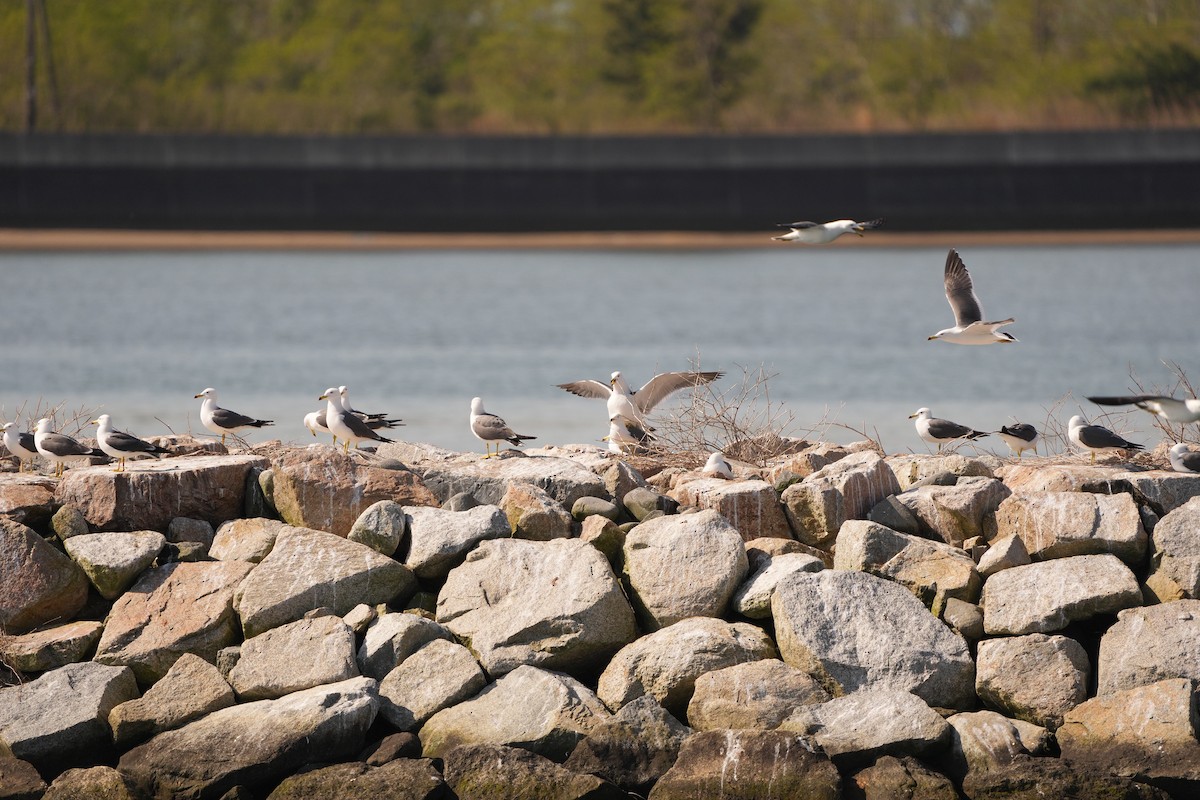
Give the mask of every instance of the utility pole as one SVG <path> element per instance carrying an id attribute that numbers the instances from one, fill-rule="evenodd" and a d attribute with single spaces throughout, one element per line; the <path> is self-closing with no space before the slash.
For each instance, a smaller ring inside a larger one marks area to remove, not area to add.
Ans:
<path id="1" fill-rule="evenodd" d="M 33 133 L 36 128 L 37 102 L 36 93 L 36 0 L 26 0 L 26 9 L 27 13 L 26 30 L 26 133 Z"/>

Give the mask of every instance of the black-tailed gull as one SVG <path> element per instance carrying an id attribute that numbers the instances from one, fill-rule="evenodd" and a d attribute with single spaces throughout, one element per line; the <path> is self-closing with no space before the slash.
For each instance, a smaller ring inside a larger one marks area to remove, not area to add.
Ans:
<path id="1" fill-rule="evenodd" d="M 1134 405 L 1169 422 L 1180 424 L 1192 423 L 1200 420 L 1200 399 L 1192 398 L 1179 399 L 1160 395 L 1143 394 L 1139 395 L 1104 397 L 1086 397 L 1092 402 L 1102 405 Z"/>
<path id="2" fill-rule="evenodd" d="M 362 419 L 373 431 L 383 428 L 388 429 L 404 425 L 403 420 L 398 418 L 388 419 L 388 413 L 371 413 L 359 411 L 353 407 L 349 399 L 348 388 L 344 385 L 337 387 L 341 397 L 341 406 L 345 411 Z"/>
<path id="3" fill-rule="evenodd" d="M 1091 461 L 1095 461 L 1096 453 L 1117 450 L 1135 451 L 1145 449 L 1142 445 L 1130 442 L 1109 429 L 1102 426 L 1089 424 L 1082 415 L 1074 415 L 1069 422 L 1068 435 L 1070 440 L 1080 447 L 1091 452 Z"/>
<path id="4" fill-rule="evenodd" d="M 577 396 L 607 400 L 608 419 L 620 416 L 646 430 L 654 430 L 646 424 L 645 415 L 672 393 L 681 389 L 707 384 L 723 376 L 722 371 L 702 372 L 671 372 L 657 374 L 634 392 L 619 371 L 614 371 L 607 385 L 597 380 L 587 379 L 556 385 Z"/>
<path id="5" fill-rule="evenodd" d="M 114 471 L 121 472 L 125 470 L 126 458 L 153 457 L 169 454 L 170 451 L 127 433 L 113 429 L 110 415 L 104 413 L 91 422 L 97 425 L 97 444 L 100 450 L 119 462 Z"/>
<path id="6" fill-rule="evenodd" d="M 945 443 L 959 439 L 967 439 L 972 440 L 989 435 L 988 432 L 981 432 L 960 424 L 947 420 L 933 417 L 929 408 L 922 407 L 908 417 L 916 420 L 915 427 L 919 437 L 929 443 L 936 444 L 939 452 Z"/>
<path id="7" fill-rule="evenodd" d="M 1033 425 L 1026 423 L 1016 423 L 1010 426 L 1002 426 L 997 433 L 1009 447 L 1012 452 L 1020 458 L 1025 450 L 1032 450 L 1037 454 L 1037 446 L 1040 440 L 1040 434 Z"/>
<path id="8" fill-rule="evenodd" d="M 474 397 L 471 402 L 471 408 L 469 420 L 471 430 L 474 436 L 484 442 L 487 453 L 486 459 L 492 456 L 490 446 L 491 442 L 496 442 L 496 456 L 500 455 L 500 441 L 507 441 L 516 446 L 521 446 L 523 440 L 533 440 L 535 436 L 522 435 L 514 433 L 504 420 L 499 416 L 486 412 L 480 397 Z"/>
<path id="9" fill-rule="evenodd" d="M 771 238 L 775 240 L 813 244 L 823 244 L 831 242 L 843 235 L 853 233 L 861 237 L 865 231 L 881 227 L 884 219 L 877 219 L 861 222 L 845 219 L 822 223 L 803 221 L 777 224 L 777 227 L 786 227 L 791 229 L 789 233 Z"/>
<path id="10" fill-rule="evenodd" d="M 601 440 L 608 441 L 608 450 L 616 454 L 645 452 L 654 438 L 650 433 L 636 423 L 629 420 L 625 416 L 618 415 L 610 419 L 610 426 L 609 433 Z"/>
<path id="11" fill-rule="evenodd" d="M 343 438 L 343 450 L 348 453 L 349 445 L 353 442 L 357 448 L 360 441 L 392 442 L 368 426 L 364 420 L 346 411 L 342 405 L 342 396 L 339 388 L 330 387 L 318 399 L 327 401 L 325 420 L 326 427 L 336 438 Z"/>
<path id="12" fill-rule="evenodd" d="M 1186 443 L 1181 442 L 1171 447 L 1168 454 L 1172 468 L 1177 472 L 1186 473 L 1200 474 L 1200 452 L 1191 451 Z"/>
<path id="13" fill-rule="evenodd" d="M 210 387 L 193 396 L 197 399 L 203 398 L 200 414 L 201 423 L 209 430 L 221 435 L 221 443 L 224 444 L 226 435 L 248 427 L 260 428 L 275 424 L 270 420 L 257 419 L 217 406 L 217 391 Z"/>
<path id="14" fill-rule="evenodd" d="M 732 468 L 721 452 L 712 452 L 702 470 L 702 474 L 727 479 L 732 479 L 733 475 Z"/>
<path id="15" fill-rule="evenodd" d="M 51 419 L 43 418 L 38 421 L 34 435 L 35 447 L 38 453 L 55 465 L 55 477 L 61 477 L 64 469 L 64 461 L 69 458 L 106 455 L 101 451 L 87 446 L 66 435 L 50 431 Z"/>
<path id="16" fill-rule="evenodd" d="M 944 282 L 945 294 L 955 316 L 955 326 L 939 331 L 927 338 L 931 341 L 937 339 L 959 345 L 980 345 L 1018 342 L 1014 336 L 997 329 L 1016 321 L 1012 318 L 991 322 L 984 322 L 981 304 L 973 289 L 971 278 L 957 251 L 953 249 L 949 250 L 944 270 Z"/>
<path id="17" fill-rule="evenodd" d="M 34 434 L 18 430 L 16 423 L 9 422 L 0 427 L 3 432 L 3 441 L 10 454 L 18 458 L 18 472 L 24 471 L 24 464 L 27 459 L 33 469 L 33 460 L 38 455 L 34 439 Z"/>

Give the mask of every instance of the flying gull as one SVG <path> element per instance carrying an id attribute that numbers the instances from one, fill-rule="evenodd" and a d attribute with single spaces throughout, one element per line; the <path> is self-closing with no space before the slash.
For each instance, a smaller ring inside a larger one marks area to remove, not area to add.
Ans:
<path id="1" fill-rule="evenodd" d="M 809 221 L 801 221 L 789 223 L 781 223 L 776 226 L 791 228 L 790 232 L 781 236 L 771 237 L 775 240 L 799 242 L 805 244 L 823 244 L 831 242 L 845 234 L 853 233 L 861 237 L 865 231 L 881 227 L 884 219 L 878 219 L 862 222 L 844 219 L 825 223 L 817 223 Z"/>
<path id="2" fill-rule="evenodd" d="M 243 428 L 252 427 L 258 428 L 275 424 L 270 420 L 261 420 L 250 417 L 217 406 L 217 391 L 210 387 L 193 396 L 197 399 L 203 398 L 200 414 L 201 423 L 209 430 L 221 435 L 221 442 L 224 446 L 226 435 Z"/>
<path id="3" fill-rule="evenodd" d="M 124 432 L 113 430 L 110 415 L 102 414 L 90 423 L 98 425 L 97 434 L 97 443 L 100 450 L 119 462 L 115 472 L 125 471 L 126 458 L 153 457 L 168 454 L 170 451 Z"/>
<path id="4" fill-rule="evenodd" d="M 733 475 L 731 466 L 721 452 L 712 452 L 702 470 L 702 474 L 727 479 L 732 479 Z"/>
<path id="5" fill-rule="evenodd" d="M 1158 395 L 1138 395 L 1111 397 L 1087 397 L 1089 401 L 1102 405 L 1134 405 L 1169 422 L 1180 424 L 1192 423 L 1200 420 L 1200 399 L 1193 398 L 1181 399 Z"/>
<path id="6" fill-rule="evenodd" d="M 1033 425 L 1026 423 L 1016 423 L 1010 426 L 1002 426 L 997 433 L 1009 447 L 1012 452 L 1020 458 L 1025 450 L 1031 449 L 1037 454 L 1037 446 L 1040 439 L 1040 434 Z"/>
<path id="7" fill-rule="evenodd" d="M 916 420 L 915 427 L 920 438 L 929 443 L 936 444 L 939 452 L 945 443 L 959 439 L 968 439 L 973 440 L 990 434 L 974 430 L 966 426 L 947 420 L 932 417 L 930 408 L 922 407 L 908 417 Z"/>
<path id="8" fill-rule="evenodd" d="M 601 439 L 608 442 L 608 449 L 615 454 L 645 452 L 655 438 L 635 422 L 632 422 L 623 416 L 618 415 L 610 419 L 610 427 L 609 434 Z"/>
<path id="9" fill-rule="evenodd" d="M 558 385 L 562 389 L 581 397 L 606 399 L 609 419 L 620 416 L 648 431 L 654 430 L 646 424 L 645 415 L 672 393 L 681 389 L 707 384 L 723 376 L 724 372 L 671 372 L 657 374 L 634 392 L 619 371 L 614 371 L 607 385 L 597 380 L 586 379 Z"/>
<path id="10" fill-rule="evenodd" d="M 344 410 L 340 388 L 329 387 L 318 399 L 327 401 L 325 416 L 325 423 L 329 432 L 335 436 L 343 439 L 343 449 L 346 453 L 352 441 L 357 448 L 360 441 L 369 441 L 389 442 L 393 441 L 375 432 L 363 419 Z"/>
<path id="11" fill-rule="evenodd" d="M 931 340 L 940 339 L 950 343 L 964 345 L 981 345 L 1019 341 L 1009 333 L 997 331 L 1000 327 L 1013 323 L 1013 318 L 992 322 L 984 322 L 981 304 L 973 289 L 971 278 L 957 251 L 953 249 L 949 250 L 944 270 L 944 280 L 945 294 L 955 316 L 955 326 L 941 330 L 927 338 Z"/>
<path id="12" fill-rule="evenodd" d="M 50 431 L 51 419 L 43 418 L 38 421 L 34 436 L 36 451 L 55 465 L 55 477 L 61 477 L 64 469 L 64 462 L 67 458 L 89 456 L 105 456 L 103 452 L 85 445 L 66 435 Z"/>
<path id="13" fill-rule="evenodd" d="M 1130 442 L 1126 440 L 1109 429 L 1102 426 L 1088 424 L 1084 417 L 1080 415 L 1075 415 L 1070 419 L 1068 433 L 1070 440 L 1080 447 L 1089 450 L 1091 454 L 1091 461 L 1095 461 L 1097 452 L 1116 450 L 1128 450 L 1135 451 L 1144 449 L 1142 445 Z"/>
<path id="14" fill-rule="evenodd" d="M 490 448 L 492 442 L 496 443 L 496 456 L 500 451 L 500 441 L 507 441 L 516 446 L 521 446 L 523 440 L 537 439 L 535 436 L 522 435 L 514 433 L 504 420 L 498 416 L 485 412 L 481 397 L 474 397 L 471 402 L 471 410 L 469 419 L 471 430 L 474 436 L 484 442 L 488 454 L 483 458 L 489 458 L 492 454 Z"/>
<path id="15" fill-rule="evenodd" d="M 7 422 L 0 428 L 3 432 L 3 441 L 10 454 L 18 458 L 18 472 L 24 471 L 24 461 L 29 460 L 32 468 L 32 460 L 38 455 L 34 439 L 34 433 L 20 432 L 14 422 Z"/>
<path id="16" fill-rule="evenodd" d="M 1183 473 L 1200 473 L 1200 452 L 1191 451 L 1186 443 L 1180 442 L 1169 449 L 1168 454 L 1171 465 L 1175 471 Z"/>

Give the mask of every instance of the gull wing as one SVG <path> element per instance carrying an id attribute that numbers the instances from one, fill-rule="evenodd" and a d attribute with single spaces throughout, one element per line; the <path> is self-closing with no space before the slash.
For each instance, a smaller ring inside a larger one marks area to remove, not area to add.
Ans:
<path id="1" fill-rule="evenodd" d="M 143 452 L 152 453 L 160 449 L 155 445 L 125 432 L 119 431 L 112 431 L 107 437 L 106 444 L 116 450 L 129 453 Z"/>
<path id="2" fill-rule="evenodd" d="M 776 227 L 787 227 L 796 230 L 802 230 L 817 227 L 822 223 L 818 223 L 810 221 L 796 221 L 798 222 L 784 223 L 777 223 Z"/>
<path id="3" fill-rule="evenodd" d="M 607 399 L 612 393 L 611 387 L 607 384 L 591 379 L 586 379 L 558 385 L 557 387 L 569 392 L 578 396 L 590 398 Z"/>
<path id="4" fill-rule="evenodd" d="M 946 296 L 954 314 L 956 326 L 963 327 L 981 321 L 983 317 L 980 303 L 974 291 L 971 278 L 961 258 L 955 249 L 949 249 L 944 271 L 944 283 Z"/>
<path id="5" fill-rule="evenodd" d="M 1142 449 L 1142 446 L 1128 441 L 1114 432 L 1102 426 L 1094 425 L 1086 425 L 1078 429 L 1078 439 L 1085 447 L 1095 448 Z"/>
<path id="6" fill-rule="evenodd" d="M 502 418 L 493 414 L 485 413 L 476 416 L 472 424 L 476 434 L 486 440 L 509 439 L 515 436 L 513 432 Z"/>
<path id="7" fill-rule="evenodd" d="M 929 420 L 928 432 L 934 439 L 946 439 L 966 437 L 975 432 L 971 428 L 948 420 L 935 418 Z"/>
<path id="8" fill-rule="evenodd" d="M 42 439 L 40 448 L 56 456 L 72 456 L 91 455 L 93 450 L 70 437 L 59 433 L 48 433 Z"/>
<path id="9" fill-rule="evenodd" d="M 259 420 L 219 407 L 213 411 L 213 421 L 218 427 L 229 430 L 241 427 L 252 426 Z"/>
<path id="10" fill-rule="evenodd" d="M 725 373 L 718 371 L 713 372 L 677 372 L 663 373 L 656 375 L 634 393 L 633 399 L 636 406 L 642 413 L 647 413 L 668 396 L 679 389 L 707 384 L 721 377 Z"/>

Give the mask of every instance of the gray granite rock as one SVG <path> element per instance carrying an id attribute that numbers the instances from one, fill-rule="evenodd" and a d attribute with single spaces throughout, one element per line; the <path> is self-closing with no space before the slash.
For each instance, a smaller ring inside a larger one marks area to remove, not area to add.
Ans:
<path id="1" fill-rule="evenodd" d="M 209 555 L 216 560 L 259 563 L 270 553 L 280 532 L 290 528 L 286 523 L 276 520 L 262 518 L 235 519 L 224 523 L 216 531 L 213 542 L 209 550 Z"/>
<path id="2" fill-rule="evenodd" d="M 103 623 L 92 621 L 77 621 L 16 636 L 3 637 L 0 641 L 0 660 L 14 669 L 26 673 L 44 672 L 73 663 L 84 661 L 86 656 L 98 642 L 103 629 Z"/>
<path id="3" fill-rule="evenodd" d="M 52 621 L 67 621 L 82 609 L 87 600 L 88 580 L 82 570 L 68 557 L 32 530 L 19 523 L 0 517 L 0 627 L 10 633 L 19 634 Z"/>
<path id="4" fill-rule="evenodd" d="M 577 773 L 595 774 L 627 791 L 645 795 L 658 780 L 675 762 L 683 743 L 694 731 L 677 720 L 651 697 L 643 696 L 627 704 L 613 716 L 598 723 L 576 746 L 563 766 Z"/>
<path id="5" fill-rule="evenodd" d="M 597 776 L 574 773 L 543 756 L 520 748 L 488 743 L 461 745 L 447 752 L 444 758 L 446 781 L 453 797 L 463 800 L 485 800 L 489 798 L 521 800 L 623 800 L 627 795 Z"/>
<path id="6" fill-rule="evenodd" d="M 234 692 L 215 666 L 196 655 L 184 654 L 172 666 L 165 675 L 139 698 L 126 701 L 114 707 L 108 716 L 113 738 L 118 745 L 127 746 L 147 739 L 163 731 L 178 727 L 213 712 L 233 705 L 236 700 Z"/>
<path id="7" fill-rule="evenodd" d="M 1175 509 L 1162 518 L 1155 527 L 1151 537 L 1152 547 L 1152 572 L 1157 576 L 1168 578 L 1179 588 L 1182 596 L 1191 599 L 1200 599 L 1200 536 L 1195 535 L 1200 528 L 1200 496 Z"/>
<path id="8" fill-rule="evenodd" d="M 697 479 L 677 483 L 670 495 L 682 505 L 713 510 L 727 519 L 746 541 L 761 537 L 791 539 L 793 534 L 774 486 L 764 481 L 755 479 L 726 480 L 719 478 L 701 477 Z"/>
<path id="9" fill-rule="evenodd" d="M 1181 678 L 1200 681 L 1200 600 L 1181 600 L 1173 602 L 1122 611 L 1117 620 L 1104 634 L 1101 640 L 1096 668 L 1097 676 L 1097 694 L 1101 696 L 1155 683 L 1164 679 Z"/>
<path id="10" fill-rule="evenodd" d="M 754 619 L 768 618 L 771 613 L 771 599 L 778 583 L 794 573 L 803 572 L 816 572 L 825 568 L 824 562 L 816 556 L 798 553 L 786 553 L 761 559 L 755 569 L 737 589 L 732 598 L 732 609 L 745 616 Z"/>
<path id="11" fill-rule="evenodd" d="M 693 695 L 688 705 L 687 722 L 697 730 L 732 729 L 775 729 L 798 707 L 821 704 L 831 699 L 829 693 L 811 676 L 776 659 L 764 659 L 723 668 L 703 674 L 696 681 Z"/>
<path id="12" fill-rule="evenodd" d="M 391 500 L 380 500 L 368 507 L 359 516 L 352 525 L 346 539 L 364 545 L 386 556 L 392 556 L 400 545 L 407 531 L 407 517 L 404 506 Z"/>
<path id="13" fill-rule="evenodd" d="M 510 537 L 512 533 L 507 517 L 499 507 L 494 505 L 476 505 L 467 510 L 457 511 L 427 507 L 405 507 L 409 530 L 409 545 L 403 559 L 404 564 L 422 579 L 444 578 L 452 569 L 462 563 L 468 553 L 484 540 Z"/>
<path id="14" fill-rule="evenodd" d="M 863 519 L 872 508 L 889 495 L 898 494 L 900 487 L 893 472 L 878 454 L 871 452 L 860 452 L 846 457 L 825 467 L 801 481 L 787 488 L 781 496 L 795 538 L 804 543 L 825 549 L 830 549 L 842 524 L 848 519 Z"/>
<path id="15" fill-rule="evenodd" d="M 229 682 L 242 702 L 275 698 L 324 684 L 331 684 L 357 677 L 359 673 L 355 659 L 355 638 L 352 630 L 336 615 L 303 619 L 268 630 L 242 642 L 239 661 L 228 674 Z"/>
<path id="16" fill-rule="evenodd" d="M 1065 636 L 1036 634 L 985 640 L 978 643 L 976 662 L 976 692 L 985 704 L 1005 714 L 1054 730 L 1061 724 L 1064 713 L 1085 700 L 1091 671 L 1087 654 L 1078 642 Z"/>
<path id="17" fill-rule="evenodd" d="M 986 521 L 995 513 L 997 508 L 1010 493 L 1003 483 L 990 477 L 961 477 L 952 486 L 930 485 L 911 488 L 895 497 L 918 520 L 919 532 L 923 536 L 961 547 L 964 541 L 984 534 Z"/>
<path id="18" fill-rule="evenodd" d="M 1072 491 L 1064 492 L 1014 493 L 996 508 L 994 516 L 995 531 L 988 538 L 999 538 L 1014 535 L 1022 539 L 1030 556 L 1037 561 L 1101 553 L 1112 553 L 1131 566 L 1139 566 L 1146 552 L 1147 538 L 1137 507 L 1130 495 L 1123 493 L 1104 495 Z"/>
<path id="19" fill-rule="evenodd" d="M 535 484 L 523 483 L 510 484 L 504 495 L 497 504 L 504 512 L 515 537 L 537 541 L 547 541 L 552 539 L 569 538 L 574 534 L 574 525 L 570 511 L 545 490 Z"/>
<path id="20" fill-rule="evenodd" d="M 363 675 L 381 680 L 399 664 L 423 646 L 437 639 L 453 641 L 453 635 L 448 629 L 434 621 L 412 613 L 386 613 L 379 616 L 368 628 L 357 653 L 357 663 Z"/>
<path id="21" fill-rule="evenodd" d="M 400 731 L 416 732 L 433 714 L 477 695 L 487 685 L 487 679 L 475 659 L 464 646 L 435 638 L 403 661 L 384 678 L 379 687 L 381 715 Z"/>
<path id="22" fill-rule="evenodd" d="M 114 600 L 133 584 L 139 575 L 152 564 L 165 544 L 164 535 L 154 531 L 137 531 L 133 532 L 111 532 L 79 535 L 71 537 L 64 542 L 64 549 L 83 570 L 100 595 L 108 600 Z"/>

